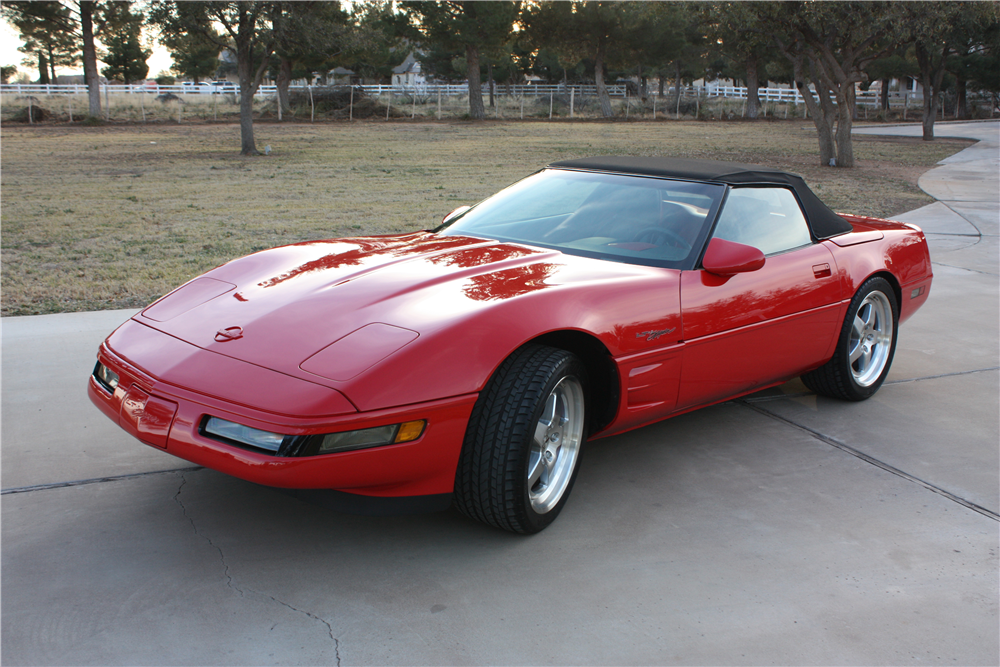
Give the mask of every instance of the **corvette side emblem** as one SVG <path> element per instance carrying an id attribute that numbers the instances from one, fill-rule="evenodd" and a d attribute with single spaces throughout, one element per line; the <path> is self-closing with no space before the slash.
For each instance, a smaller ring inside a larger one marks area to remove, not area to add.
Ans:
<path id="1" fill-rule="evenodd" d="M 671 328 L 664 330 L 653 330 L 641 332 L 636 334 L 636 338 L 640 338 L 645 336 L 647 341 L 653 341 L 662 336 L 673 332 L 676 328 Z"/>
<path id="2" fill-rule="evenodd" d="M 241 338 L 243 335 L 243 329 L 238 326 L 233 326 L 218 331 L 215 335 L 215 340 L 218 342 L 225 342 L 235 340 Z"/>

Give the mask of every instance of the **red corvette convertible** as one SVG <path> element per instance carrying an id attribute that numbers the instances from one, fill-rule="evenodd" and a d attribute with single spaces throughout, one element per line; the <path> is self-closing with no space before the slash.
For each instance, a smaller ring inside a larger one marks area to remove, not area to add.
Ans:
<path id="1" fill-rule="evenodd" d="M 454 505 L 466 515 L 520 534 L 540 531 L 557 516 L 572 490 L 584 443 L 799 377 L 817 393 L 849 400 L 867 399 L 880 387 L 891 366 L 898 327 L 927 299 L 932 277 L 927 244 L 919 228 L 898 222 L 834 214 L 794 175 L 755 166 L 659 158 L 600 157 L 556 162 L 478 204 L 454 211 L 434 231 L 303 243 L 266 250 L 225 264 L 177 288 L 125 323 L 101 345 L 88 393 L 98 407 L 140 441 L 195 463 L 317 502 L 360 512 L 426 511 Z"/>

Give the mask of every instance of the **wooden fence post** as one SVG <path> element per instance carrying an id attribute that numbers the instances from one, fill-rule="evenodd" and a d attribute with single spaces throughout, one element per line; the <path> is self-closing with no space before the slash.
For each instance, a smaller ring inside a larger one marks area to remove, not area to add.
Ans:
<path id="1" fill-rule="evenodd" d="M 311 112 L 311 123 L 315 122 L 314 121 L 314 101 L 311 84 L 307 86 L 309 96 Z"/>
<path id="2" fill-rule="evenodd" d="M 550 89 L 550 105 L 549 116 L 549 120 L 552 120 L 553 112 L 553 93 Z"/>

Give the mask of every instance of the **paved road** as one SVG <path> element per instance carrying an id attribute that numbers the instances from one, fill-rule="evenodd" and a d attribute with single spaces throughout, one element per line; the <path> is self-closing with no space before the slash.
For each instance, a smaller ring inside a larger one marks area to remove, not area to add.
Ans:
<path id="1" fill-rule="evenodd" d="M 1000 219 L 999 123 L 938 125 L 938 134 L 982 139 L 925 176 L 920 183 L 941 202 L 900 217 L 923 225 L 931 241 L 936 278 L 929 303 L 903 327 L 890 380 L 869 402 L 850 404 L 815 397 L 796 381 L 740 401 L 725 403 L 590 446 L 572 501 L 553 527 L 530 539 L 501 533 L 449 512 L 418 517 L 366 518 L 334 514 L 208 470 L 198 470 L 128 438 L 90 405 L 83 392 L 98 343 L 129 311 L 12 318 L 2 320 L 2 658 L 4 664 L 244 664 L 998 664 L 998 493 L 998 349 L 998 223 Z M 914 126 L 876 131 L 920 132 Z"/>

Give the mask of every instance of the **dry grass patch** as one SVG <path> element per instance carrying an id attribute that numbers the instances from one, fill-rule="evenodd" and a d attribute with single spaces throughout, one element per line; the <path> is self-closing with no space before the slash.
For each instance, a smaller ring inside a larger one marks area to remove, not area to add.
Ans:
<path id="1" fill-rule="evenodd" d="M 818 167 L 814 134 L 809 123 L 604 123 L 600 122 L 422 123 L 376 121 L 322 125 L 257 123 L 258 148 L 272 147 L 269 157 L 239 158 L 239 128 L 235 125 L 176 125 L 79 128 L 3 126 L 1 159 L 2 315 L 18 315 L 141 306 L 209 268 L 256 250 L 311 239 L 405 231 L 431 227 L 456 206 L 477 201 L 553 160 L 604 154 L 663 155 L 742 161 L 800 172 L 823 199 L 835 209 L 887 217 L 932 201 L 915 186 L 918 175 L 967 144 L 953 141 L 919 142 L 857 137 L 855 147 L 860 166 L 850 171 Z"/>

